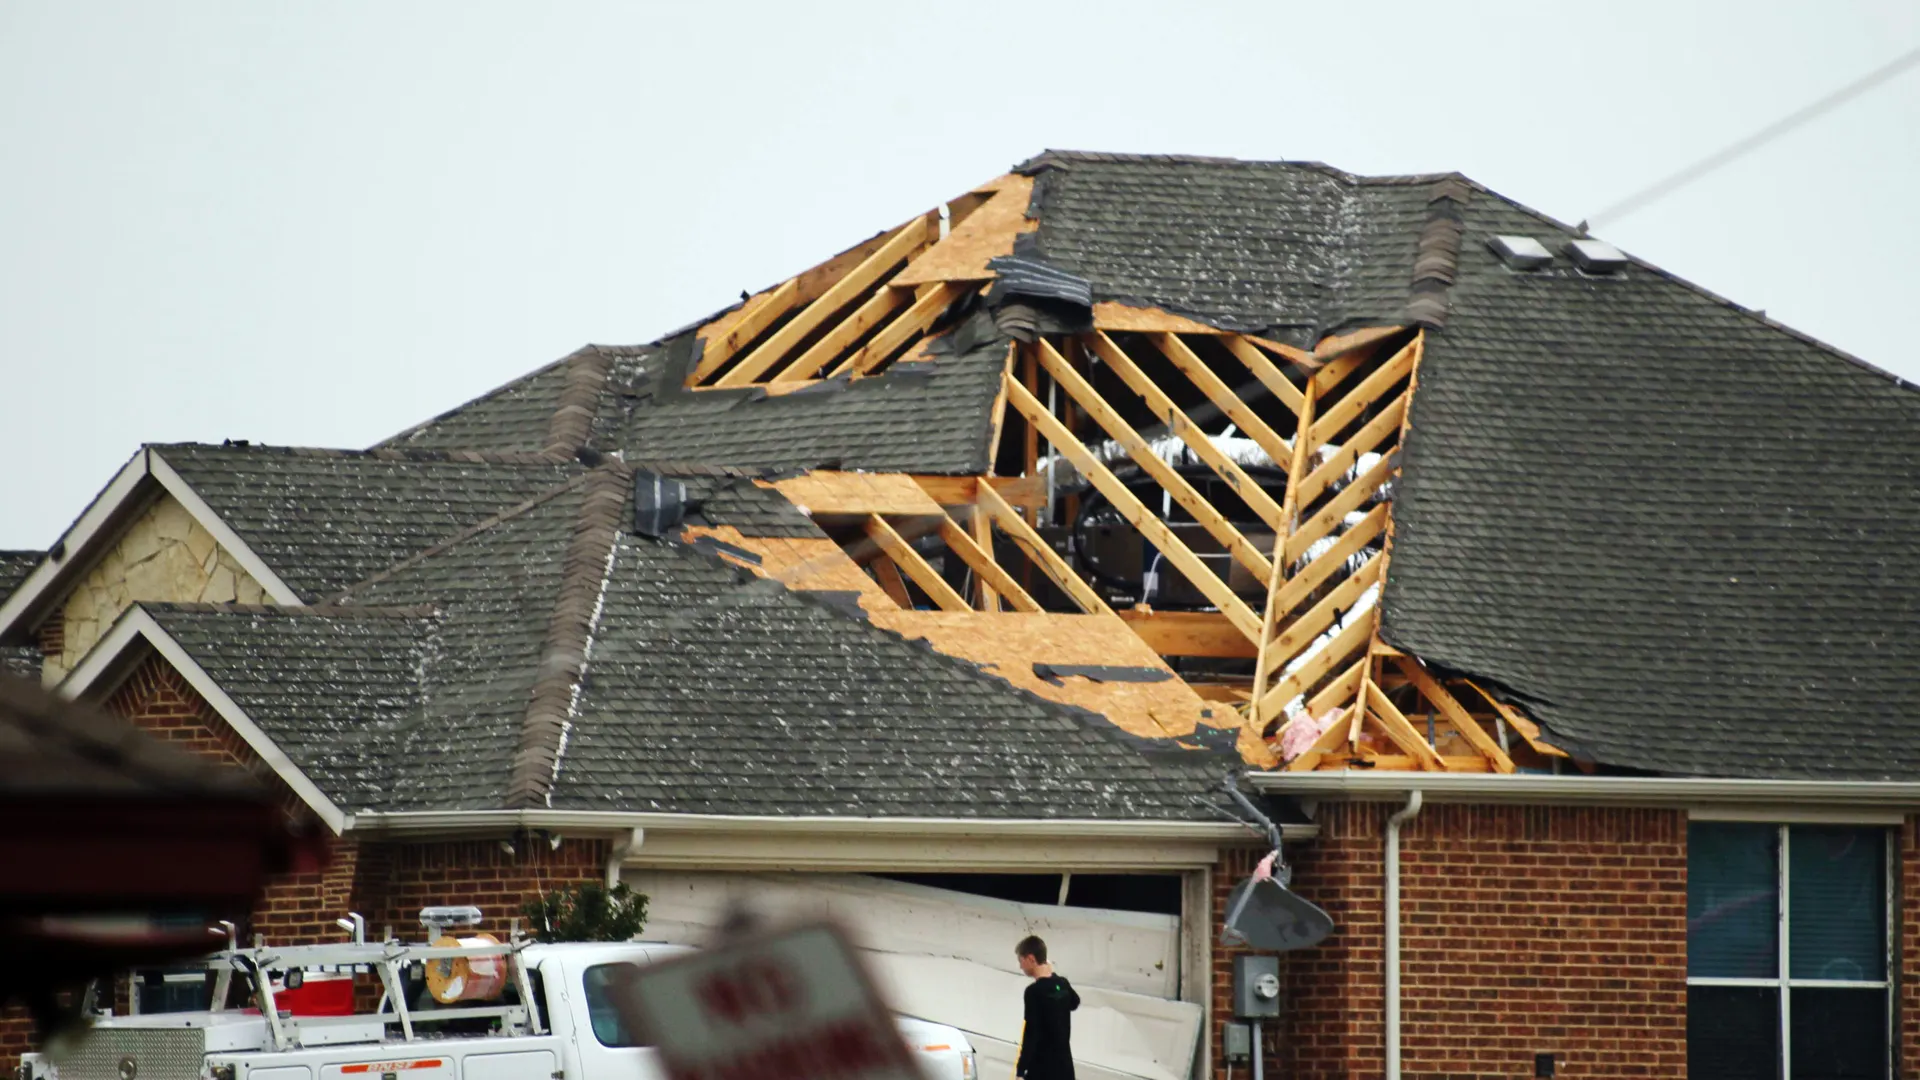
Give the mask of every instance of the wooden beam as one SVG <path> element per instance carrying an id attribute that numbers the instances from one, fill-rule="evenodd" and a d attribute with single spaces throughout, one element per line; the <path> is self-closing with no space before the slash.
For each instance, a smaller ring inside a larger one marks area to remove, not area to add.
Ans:
<path id="1" fill-rule="evenodd" d="M 1547 756 L 1571 758 L 1567 752 L 1544 741 L 1540 728 L 1537 724 L 1522 715 L 1511 706 L 1494 698 L 1491 694 L 1472 680 L 1465 680 L 1467 684 L 1488 701 L 1498 714 L 1536 751 Z"/>
<path id="2" fill-rule="evenodd" d="M 1288 702 L 1305 692 L 1369 642 L 1377 624 L 1378 606 L 1371 608 L 1361 617 L 1352 621 L 1323 649 L 1299 668 L 1283 677 L 1255 703 L 1262 723 L 1280 713 Z"/>
<path id="3" fill-rule="evenodd" d="M 1273 570 L 1267 582 L 1260 647 L 1256 660 L 1253 697 L 1257 701 L 1264 696 L 1268 679 L 1276 666 L 1275 628 L 1278 621 L 1290 608 L 1278 607 L 1277 600 L 1289 573 L 1291 562 L 1286 558 L 1287 542 L 1297 517 L 1299 481 L 1306 468 L 1306 441 L 1298 437 L 1297 431 L 1288 465 L 1287 479 L 1282 502 L 1282 528 L 1276 531 L 1272 562 Z M 1297 415 L 1297 428 L 1302 431 L 1311 424 L 1317 398 L 1314 386 L 1309 381 Z"/>
<path id="4" fill-rule="evenodd" d="M 1450 691 L 1429 673 L 1416 658 L 1401 656 L 1393 662 L 1406 675 L 1417 690 L 1436 707 L 1475 749 L 1489 761 L 1497 773 L 1513 773 L 1515 766 L 1509 755 L 1501 749 L 1497 741 L 1484 730 Z"/>
<path id="5" fill-rule="evenodd" d="M 832 369 L 831 377 L 850 372 L 853 377 L 864 377 L 916 334 L 928 328 L 965 291 L 962 286 L 950 283 L 940 283 L 923 287 L 913 304 L 871 340 Z"/>
<path id="6" fill-rule="evenodd" d="M 1400 430 L 1410 395 L 1402 394 L 1361 429 L 1337 451 L 1312 471 L 1302 482 L 1299 495 L 1299 505 L 1309 506 L 1322 495 L 1329 486 L 1355 467 L 1361 454 L 1373 451 L 1389 437 Z"/>
<path id="7" fill-rule="evenodd" d="M 1177 335 L 1165 333 L 1148 335 L 1163 354 L 1205 394 L 1210 401 L 1235 423 L 1241 432 L 1261 447 L 1276 465 L 1290 459 L 1290 448 L 1254 410 L 1217 376 Z"/>
<path id="8" fill-rule="evenodd" d="M 994 544 L 991 522 L 986 512 L 976 506 L 969 508 L 966 527 L 971 530 L 971 538 L 991 563 L 998 567 L 997 561 L 994 557 Z M 977 601 L 980 611 L 995 612 L 1002 610 L 1001 596 L 992 586 L 985 576 L 976 573 Z"/>
<path id="9" fill-rule="evenodd" d="M 891 559 L 883 555 L 870 562 L 870 568 L 881 587 L 900 609 L 909 610 L 915 607 L 898 568 Z"/>
<path id="10" fill-rule="evenodd" d="M 1357 699 L 1371 658 L 1364 655 L 1359 660 L 1327 683 L 1303 704 L 1302 711 L 1277 728 L 1274 737 L 1278 738 L 1296 723 L 1322 714 L 1332 708 L 1349 709 Z"/>
<path id="11" fill-rule="evenodd" d="M 1366 590 L 1379 582 L 1383 553 L 1376 553 L 1366 564 L 1273 638 L 1268 660 L 1267 674 L 1291 660 L 1315 640 L 1343 613 L 1353 607 Z"/>
<path id="12" fill-rule="evenodd" d="M 1314 350 L 1315 357 L 1323 360 L 1349 354 L 1406 330 L 1404 326 L 1366 328 L 1341 335 L 1330 336 L 1317 343 Z"/>
<path id="13" fill-rule="evenodd" d="M 1105 334 L 1096 331 L 1087 337 L 1087 342 L 1100 358 L 1143 400 L 1154 415 L 1241 498 L 1258 517 L 1277 533 L 1285 533 L 1281 506 L 1229 456 L 1222 451 L 1158 386 L 1143 373 L 1127 354 Z"/>
<path id="14" fill-rule="evenodd" d="M 1408 377 L 1412 369 L 1419 341 L 1418 337 L 1375 370 L 1314 421 L 1310 433 L 1310 446 L 1322 445 L 1357 418 L 1365 407 L 1374 403 L 1394 385 Z"/>
<path id="15" fill-rule="evenodd" d="M 1402 751 L 1412 756 L 1424 770 L 1445 771 L 1445 767 L 1436 750 L 1425 741 L 1407 718 L 1378 686 L 1369 682 L 1367 697 L 1372 713 L 1382 722 L 1382 730 Z"/>
<path id="16" fill-rule="evenodd" d="M 1005 596 L 1016 611 L 1039 613 L 1044 610 L 967 531 L 943 514 L 940 525 L 941 535 L 951 551 L 960 557 L 974 572 L 989 596 L 995 593 Z M 985 524 L 985 515 L 979 516 L 981 524 Z M 989 610 L 999 610 L 997 602 Z M 990 533 L 986 542 L 991 543 Z"/>
<path id="17" fill-rule="evenodd" d="M 978 487 L 979 505 L 988 511 L 992 519 L 1054 584 L 1088 614 L 1113 614 L 1112 610 L 1098 594 L 1068 566 L 1043 538 L 1039 536 L 1016 509 L 1004 499 L 992 485 L 983 484 Z"/>
<path id="18" fill-rule="evenodd" d="M 1235 560 L 1262 581 L 1272 576 L 1273 564 L 1176 470 L 1157 454 L 1146 440 L 1100 396 L 1096 390 L 1044 338 L 1034 345 L 1040 363 L 1072 401 L 1077 403 L 1151 477 L 1201 524 Z"/>
<path id="19" fill-rule="evenodd" d="M 1255 658 L 1256 647 L 1223 614 L 1215 612 L 1169 611 L 1126 609 L 1117 613 L 1149 647 L 1162 656 L 1185 656 L 1240 659 Z"/>
<path id="20" fill-rule="evenodd" d="M 885 552 L 887 556 L 919 586 L 940 609 L 950 611 L 972 611 L 971 607 L 959 593 L 913 549 L 911 545 L 879 514 L 869 515 L 865 523 L 866 534 Z"/>
<path id="21" fill-rule="evenodd" d="M 755 481 L 756 485 L 776 490 L 790 502 L 813 516 L 881 514 L 922 517 L 943 514 L 941 506 L 907 475 L 892 473 L 861 473 L 821 470 L 773 481 Z"/>
<path id="22" fill-rule="evenodd" d="M 882 285 L 870 298 L 805 351 L 784 370 L 773 376 L 768 382 L 775 384 L 794 382 L 809 379 L 854 342 L 900 307 L 908 303 L 911 292 L 906 289 Z"/>
<path id="23" fill-rule="evenodd" d="M 1045 498 L 1044 482 L 1039 478 L 948 476 L 921 474 L 906 474 L 913 480 L 936 502 L 945 507 L 970 506 L 977 501 L 979 487 L 983 484 L 992 487 L 1006 501 L 1018 507 L 1042 504 Z"/>
<path id="24" fill-rule="evenodd" d="M 1036 427 L 1057 452 L 1066 457 L 1107 499 L 1117 511 L 1217 608 L 1227 614 L 1236 627 L 1256 642 L 1260 634 L 1260 621 L 1240 598 L 1175 533 L 1148 508 L 1056 418 L 1027 390 L 1008 379 L 1009 403 Z"/>
<path id="25" fill-rule="evenodd" d="M 1012 371 L 1018 349 L 1017 342 L 1009 342 L 1007 358 L 1003 366 L 1003 378 L 990 411 L 990 428 L 987 453 L 986 471 L 990 476 L 996 471 L 1007 404 L 1005 379 Z"/>
<path id="26" fill-rule="evenodd" d="M 1301 413 L 1304 405 L 1304 395 L 1267 356 L 1263 351 L 1244 336 L 1235 334 L 1224 336 L 1222 342 L 1276 398 L 1297 415 Z"/>
<path id="27" fill-rule="evenodd" d="M 1380 504 L 1341 535 L 1334 545 L 1323 552 L 1298 574 L 1288 579 L 1272 599 L 1280 612 L 1290 611 L 1346 564 L 1355 555 L 1383 533 L 1388 517 L 1388 505 Z"/>
<path id="28" fill-rule="evenodd" d="M 1250 698 L 1247 686 L 1241 683 L 1189 683 L 1190 687 L 1196 695 L 1205 701 L 1237 705 L 1243 704 Z"/>
<path id="29" fill-rule="evenodd" d="M 745 357 L 713 385 L 722 387 L 746 385 L 759 379 L 786 357 L 789 351 L 828 317 L 856 298 L 924 242 L 927 234 L 927 218 L 921 215 L 901 227 L 890 239 Z"/>
<path id="30" fill-rule="evenodd" d="M 1339 353 L 1326 362 L 1313 376 L 1314 382 L 1323 397 L 1330 398 L 1332 391 L 1346 379 L 1372 359 L 1379 346 L 1379 339 L 1373 339 Z"/>
<path id="31" fill-rule="evenodd" d="M 702 355 L 690 376 L 688 385 L 697 385 L 724 364 L 780 317 L 788 312 L 800 298 L 800 279 L 796 277 L 785 282 L 773 289 L 745 301 L 739 316 L 725 333 L 702 339 Z"/>
<path id="32" fill-rule="evenodd" d="M 1285 559 L 1290 563 L 1300 557 L 1307 549 L 1341 523 L 1347 514 L 1356 510 L 1377 493 L 1378 489 L 1391 478 L 1397 465 L 1398 447 L 1337 495 L 1289 537 Z"/>

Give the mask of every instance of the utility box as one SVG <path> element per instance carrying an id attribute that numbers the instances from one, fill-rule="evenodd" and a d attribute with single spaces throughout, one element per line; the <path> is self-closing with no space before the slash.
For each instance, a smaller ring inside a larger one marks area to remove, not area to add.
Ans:
<path id="1" fill-rule="evenodd" d="M 1236 955 L 1233 960 L 1232 1003 L 1234 1016 L 1240 1018 L 1267 1018 L 1280 1016 L 1279 957 L 1269 955 L 1244 955 Z"/>

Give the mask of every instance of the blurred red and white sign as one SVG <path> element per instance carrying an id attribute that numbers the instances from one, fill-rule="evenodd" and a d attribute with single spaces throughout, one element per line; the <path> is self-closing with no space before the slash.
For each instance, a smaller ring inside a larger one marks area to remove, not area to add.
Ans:
<path id="1" fill-rule="evenodd" d="M 808 924 L 771 935 L 739 941 L 682 958 L 635 969 L 618 999 L 623 1020 L 657 1048 L 672 1080 L 922 1080 L 887 1010 L 846 937 L 832 924 Z"/>

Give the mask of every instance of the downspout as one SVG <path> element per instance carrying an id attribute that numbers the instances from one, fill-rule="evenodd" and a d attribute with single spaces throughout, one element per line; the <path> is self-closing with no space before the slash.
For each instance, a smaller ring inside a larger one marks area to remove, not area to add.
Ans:
<path id="1" fill-rule="evenodd" d="M 1389 817 L 1386 824 L 1385 877 L 1385 1031 L 1386 1080 L 1401 1080 L 1400 972 L 1400 830 L 1402 825 L 1416 817 L 1422 808 L 1424 794 L 1419 790 L 1412 790 L 1405 807 Z"/>

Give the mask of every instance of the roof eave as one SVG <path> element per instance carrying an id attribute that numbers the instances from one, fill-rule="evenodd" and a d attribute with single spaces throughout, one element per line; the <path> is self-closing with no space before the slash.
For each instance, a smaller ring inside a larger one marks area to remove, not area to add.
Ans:
<path id="1" fill-rule="evenodd" d="M 1316 772 L 1248 772 L 1247 780 L 1256 791 L 1307 799 L 1359 801 L 1399 800 L 1418 790 L 1428 802 L 1589 806 L 1694 807 L 1768 807 L 1803 806 L 1920 811 L 1920 782 L 1821 780 L 1773 780 L 1694 777 L 1636 777 L 1530 774 L 1387 772 L 1331 770 Z"/>

